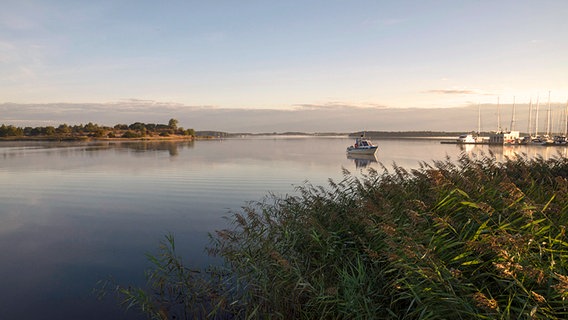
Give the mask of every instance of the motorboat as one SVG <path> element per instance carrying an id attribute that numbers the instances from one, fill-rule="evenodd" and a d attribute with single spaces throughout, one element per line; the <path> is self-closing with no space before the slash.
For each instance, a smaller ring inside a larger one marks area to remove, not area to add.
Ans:
<path id="1" fill-rule="evenodd" d="M 562 135 L 563 136 L 555 136 L 554 139 L 554 145 L 564 145 L 568 144 L 568 139 L 567 137 Z"/>
<path id="2" fill-rule="evenodd" d="M 463 134 L 459 136 L 456 141 L 459 144 L 480 144 L 484 142 L 484 139 L 480 136 L 472 134 Z"/>
<path id="3" fill-rule="evenodd" d="M 375 154 L 378 148 L 379 147 L 375 145 L 374 146 L 372 142 L 363 136 L 360 136 L 362 137 L 356 138 L 354 145 L 347 147 L 346 151 L 347 153 L 352 155 L 356 154 L 373 155 Z"/>

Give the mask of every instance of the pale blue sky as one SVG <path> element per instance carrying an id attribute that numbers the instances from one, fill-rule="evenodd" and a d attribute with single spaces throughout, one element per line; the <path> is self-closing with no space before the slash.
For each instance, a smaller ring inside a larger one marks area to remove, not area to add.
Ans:
<path id="1" fill-rule="evenodd" d="M 469 104 L 502 102 L 527 102 L 538 95 L 545 100 L 550 90 L 553 102 L 565 102 L 568 97 L 568 0 L 469 1 L 359 1 L 336 0 L 314 1 L 160 1 L 0 0 L 0 103 L 113 103 L 135 99 L 192 106 L 214 106 L 222 108 L 263 108 L 282 109 L 308 105 L 323 106 L 327 105 L 405 107 L 457 107 Z"/>

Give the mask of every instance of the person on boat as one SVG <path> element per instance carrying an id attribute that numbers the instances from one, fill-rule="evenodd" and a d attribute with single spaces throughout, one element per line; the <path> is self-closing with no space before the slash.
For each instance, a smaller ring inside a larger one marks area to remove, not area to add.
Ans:
<path id="1" fill-rule="evenodd" d="M 360 146 L 362 139 L 363 138 L 356 138 L 355 145 L 354 144 L 355 148 L 356 148 Z"/>

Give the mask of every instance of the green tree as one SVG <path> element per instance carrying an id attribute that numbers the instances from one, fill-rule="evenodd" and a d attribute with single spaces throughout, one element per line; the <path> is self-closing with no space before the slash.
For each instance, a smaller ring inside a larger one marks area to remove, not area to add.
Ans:
<path id="1" fill-rule="evenodd" d="M 175 131 L 177 128 L 178 124 L 178 120 L 172 118 L 172 119 L 169 120 L 168 124 L 169 128 Z"/>
<path id="2" fill-rule="evenodd" d="M 84 128 L 85 127 L 81 124 L 79 125 L 74 125 L 72 128 L 72 132 L 75 134 L 83 134 Z"/>
<path id="3" fill-rule="evenodd" d="M 21 128 L 10 125 L 7 126 L 3 124 L 4 125 L 0 126 L 0 136 L 4 137 L 11 136 L 21 136 L 24 134 L 24 130 Z"/>
<path id="4" fill-rule="evenodd" d="M 150 124 L 146 124 L 145 126 L 147 130 L 147 131 L 151 132 L 155 132 L 156 130 L 157 125 L 152 123 L 148 123 Z"/>
<path id="5" fill-rule="evenodd" d="M 118 124 L 114 126 L 114 129 L 117 130 L 128 130 L 128 128 L 129 128 L 127 124 Z"/>
<path id="6" fill-rule="evenodd" d="M 69 134 L 71 132 L 71 128 L 66 124 L 61 124 L 56 130 L 57 133 L 62 134 Z"/>
<path id="7" fill-rule="evenodd" d="M 94 133 L 95 132 L 98 130 L 99 130 L 99 126 L 96 124 L 94 124 L 90 122 L 86 125 L 85 126 L 85 131 Z"/>
<path id="8" fill-rule="evenodd" d="M 49 136 L 54 135 L 56 134 L 56 130 L 55 127 L 51 126 L 48 126 L 44 128 L 44 134 Z"/>
<path id="9" fill-rule="evenodd" d="M 140 131 L 144 128 L 145 130 L 145 124 L 140 122 L 136 122 L 132 124 L 129 127 L 130 130 Z"/>
<path id="10" fill-rule="evenodd" d="M 98 129 L 91 134 L 95 137 L 101 137 L 105 136 L 105 132 L 106 133 L 104 129 L 100 128 Z"/>
<path id="11" fill-rule="evenodd" d="M 31 136 L 34 129 L 31 127 L 25 127 L 24 130 L 24 135 L 27 136 Z"/>
<path id="12" fill-rule="evenodd" d="M 43 128 L 39 127 L 34 127 L 36 128 L 32 128 L 29 134 L 31 136 L 38 136 L 42 134 L 43 130 Z"/>
<path id="13" fill-rule="evenodd" d="M 195 134 L 195 133 L 194 129 L 188 129 L 184 130 L 178 130 L 179 134 L 186 136 L 194 136 Z"/>

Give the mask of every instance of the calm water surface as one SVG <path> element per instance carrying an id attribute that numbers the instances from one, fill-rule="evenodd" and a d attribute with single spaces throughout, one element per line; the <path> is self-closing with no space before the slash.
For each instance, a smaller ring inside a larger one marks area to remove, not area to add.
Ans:
<path id="1" fill-rule="evenodd" d="M 294 188 L 306 181 L 316 185 L 327 185 L 327 179 L 342 180 L 342 167 L 357 175 L 369 168 L 380 169 L 380 162 L 389 168 L 393 163 L 408 168 L 416 168 L 421 161 L 441 160 L 448 156 L 454 160 L 461 153 L 493 152 L 499 157 L 514 156 L 515 152 L 548 157 L 567 150 L 548 147 L 499 147 L 443 145 L 434 140 L 380 140 L 376 158 L 348 159 L 344 151 L 351 142 L 348 138 L 263 137 L 259 138 L 173 143 L 168 142 L 124 143 L 105 142 L 95 143 L 0 143 L 0 319 L 137 319 L 137 314 L 130 312 L 126 313 L 112 301 L 98 301 L 92 291 L 98 280 L 112 277 L 122 284 L 143 284 L 146 266 L 145 253 L 153 252 L 166 233 L 175 233 L 179 253 L 193 266 L 205 266 L 213 261 L 204 254 L 209 232 L 225 227 L 224 217 L 246 205 L 246 201 L 259 200 L 270 192 L 281 195 L 294 193 Z"/>

